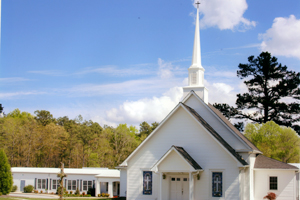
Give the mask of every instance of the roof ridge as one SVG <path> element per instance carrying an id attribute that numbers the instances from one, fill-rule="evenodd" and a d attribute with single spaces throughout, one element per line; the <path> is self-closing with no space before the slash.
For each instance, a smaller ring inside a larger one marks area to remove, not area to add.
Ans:
<path id="1" fill-rule="evenodd" d="M 235 149 L 230 146 L 215 130 L 199 115 L 194 109 L 183 103 L 182 103 L 191 113 L 193 115 L 198 118 L 198 120 L 213 136 L 229 151 L 240 163 L 244 165 L 248 165 L 248 163 L 244 160 L 242 156 L 235 151 Z"/>
<path id="2" fill-rule="evenodd" d="M 245 142 L 248 146 L 254 150 L 256 150 L 260 151 L 253 143 L 232 124 L 222 113 L 223 112 L 221 112 L 211 104 L 209 102 L 208 106 L 211 110 L 212 111 L 216 114 L 219 119 L 223 121 L 233 132 Z"/>
<path id="3" fill-rule="evenodd" d="M 273 158 L 268 157 L 263 155 L 257 155 L 256 158 L 255 165 L 254 163 L 254 168 L 259 168 L 257 169 L 262 168 L 280 169 L 283 167 L 275 166 L 274 166 L 273 162 L 280 164 L 280 165 L 284 165 L 289 168 L 292 169 L 298 169 L 297 167 L 281 161 L 277 160 Z M 268 160 L 269 161 L 273 163 L 263 163 L 263 160 L 262 159 Z M 288 168 L 284 168 L 282 169 L 286 169 Z"/>

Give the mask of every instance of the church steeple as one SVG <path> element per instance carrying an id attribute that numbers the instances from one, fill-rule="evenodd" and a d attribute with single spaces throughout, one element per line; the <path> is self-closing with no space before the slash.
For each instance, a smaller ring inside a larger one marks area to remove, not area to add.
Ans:
<path id="1" fill-rule="evenodd" d="M 200 3 L 198 1 L 197 6 L 197 13 L 195 27 L 194 45 L 193 49 L 192 62 L 191 66 L 188 69 L 189 74 L 188 79 L 188 86 L 184 87 L 183 90 L 184 92 L 183 97 L 184 97 L 192 90 L 206 103 L 208 103 L 208 92 L 207 88 L 204 87 L 204 73 L 205 69 L 202 67 L 201 60 L 200 36 L 199 19 L 199 9 L 198 7 Z"/>
<path id="2" fill-rule="evenodd" d="M 197 12 L 195 28 L 194 45 L 193 52 L 192 63 L 191 67 L 195 67 L 202 68 L 201 61 L 201 54 L 200 41 L 200 37 L 199 20 L 199 10 L 197 7 Z"/>

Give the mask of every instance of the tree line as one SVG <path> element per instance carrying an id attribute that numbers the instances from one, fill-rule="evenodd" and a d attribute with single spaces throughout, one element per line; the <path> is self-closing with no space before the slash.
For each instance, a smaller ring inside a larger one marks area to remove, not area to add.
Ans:
<path id="1" fill-rule="evenodd" d="M 133 126 L 129 126 L 126 124 L 120 124 L 116 127 L 109 126 L 105 125 L 102 127 L 96 122 L 84 120 L 80 115 L 74 119 L 70 119 L 66 116 L 55 119 L 49 111 L 43 110 L 38 110 L 34 112 L 35 116 L 27 112 L 22 112 L 18 109 L 16 109 L 0 119 L 0 145 L 5 151 L 8 158 L 9 162 L 12 167 L 59 167 L 61 162 L 65 163 L 65 166 L 70 168 L 91 167 L 104 167 L 113 168 L 121 163 L 158 125 L 157 121 L 150 125 L 146 122 L 140 123 L 140 130 Z"/>

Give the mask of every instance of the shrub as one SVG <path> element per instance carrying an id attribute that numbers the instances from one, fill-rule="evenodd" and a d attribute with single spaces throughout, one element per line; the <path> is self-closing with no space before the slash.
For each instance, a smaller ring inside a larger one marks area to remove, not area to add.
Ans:
<path id="1" fill-rule="evenodd" d="M 5 195 L 10 193 L 13 185 L 13 179 L 11 171 L 11 167 L 10 166 L 7 158 L 5 153 L 3 149 L 1 149 L 0 152 L 0 188 L 0 192 Z"/>
<path id="2" fill-rule="evenodd" d="M 2 193 L 0 191 L 0 196 L 2 196 Z"/>
<path id="3" fill-rule="evenodd" d="M 61 193 L 61 187 L 58 187 L 56 193 L 56 194 L 60 195 Z M 63 187 L 63 194 L 66 194 L 66 188 Z"/>
<path id="4" fill-rule="evenodd" d="M 268 195 L 265 196 L 264 199 L 273 200 L 275 200 L 277 196 L 275 193 L 271 192 L 269 192 Z"/>
<path id="5" fill-rule="evenodd" d="M 18 189 L 17 185 L 13 185 L 12 190 L 11 188 L 11 192 L 14 192 Z"/>
<path id="6" fill-rule="evenodd" d="M 82 195 L 85 196 L 85 192 L 82 192 Z"/>
<path id="7" fill-rule="evenodd" d="M 79 189 L 77 188 L 75 192 L 75 195 L 79 195 L 80 193 Z"/>
<path id="8" fill-rule="evenodd" d="M 33 190 L 34 193 L 38 193 L 38 190 Z"/>
<path id="9" fill-rule="evenodd" d="M 107 193 L 102 193 L 101 196 L 104 197 L 109 197 L 109 194 Z"/>
<path id="10" fill-rule="evenodd" d="M 31 193 L 33 191 L 34 187 L 32 185 L 28 185 L 23 188 L 25 194 L 26 193 Z"/>
<path id="11" fill-rule="evenodd" d="M 70 194 L 74 193 L 72 192 L 74 191 L 70 191 Z"/>
<path id="12" fill-rule="evenodd" d="M 87 194 L 92 195 L 90 196 L 95 196 L 95 188 L 89 188 Z"/>

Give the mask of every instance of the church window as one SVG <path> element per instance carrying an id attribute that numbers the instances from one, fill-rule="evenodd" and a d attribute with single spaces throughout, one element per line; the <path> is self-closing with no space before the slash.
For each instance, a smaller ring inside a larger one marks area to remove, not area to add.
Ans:
<path id="1" fill-rule="evenodd" d="M 197 84 L 197 73 L 195 72 L 194 71 L 191 75 L 191 83 L 194 84 L 192 85 Z"/>
<path id="2" fill-rule="evenodd" d="M 152 171 L 143 171 L 143 194 L 146 195 L 152 195 Z"/>
<path id="3" fill-rule="evenodd" d="M 269 186 L 270 190 L 277 190 L 278 188 L 278 180 L 276 176 L 273 176 L 269 177 L 269 183 L 270 185 Z"/>
<path id="4" fill-rule="evenodd" d="M 212 196 L 215 197 L 222 197 L 222 172 L 213 172 L 212 175 Z"/>

